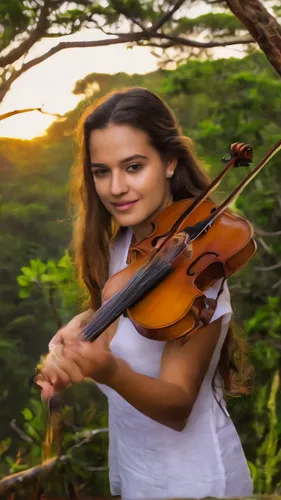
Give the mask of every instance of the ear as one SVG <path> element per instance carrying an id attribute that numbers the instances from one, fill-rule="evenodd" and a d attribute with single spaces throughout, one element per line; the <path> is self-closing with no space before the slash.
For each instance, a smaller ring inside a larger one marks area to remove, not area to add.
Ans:
<path id="1" fill-rule="evenodd" d="M 166 169 L 166 176 L 167 178 L 171 178 L 173 175 L 178 163 L 178 160 L 176 159 L 174 159 L 169 161 L 167 166 Z"/>

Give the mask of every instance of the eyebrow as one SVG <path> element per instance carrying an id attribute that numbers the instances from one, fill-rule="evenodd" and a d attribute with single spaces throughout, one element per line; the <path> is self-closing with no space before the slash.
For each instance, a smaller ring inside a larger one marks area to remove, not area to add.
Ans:
<path id="1" fill-rule="evenodd" d="M 120 164 L 124 164 L 130 161 L 137 159 L 148 159 L 148 157 L 140 154 L 134 154 L 124 159 L 119 162 Z M 91 168 L 102 168 L 108 166 L 102 163 L 91 163 Z"/>

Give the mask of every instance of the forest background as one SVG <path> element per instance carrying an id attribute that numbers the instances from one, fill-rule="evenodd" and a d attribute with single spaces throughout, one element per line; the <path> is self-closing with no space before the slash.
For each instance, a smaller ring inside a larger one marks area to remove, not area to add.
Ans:
<path id="1" fill-rule="evenodd" d="M 164 7 L 168 10 L 178 4 L 183 10 L 173 9 L 177 16 L 164 27 L 170 38 L 132 40 L 129 45 L 148 45 L 159 58 L 159 70 L 142 75 L 90 73 L 76 83 L 72 93 L 81 99 L 77 106 L 53 122 L 44 135 L 30 140 L 0 137 L 0 225 L 0 297 L 1 303 L 0 330 L 0 476 L 4 479 L 38 465 L 24 484 L 16 489 L 18 495 L 25 499 L 34 488 L 42 460 L 42 444 L 45 436 L 46 410 L 42 405 L 39 394 L 32 385 L 35 367 L 56 330 L 80 310 L 83 294 L 76 283 L 71 257 L 71 218 L 67 209 L 67 187 L 70 170 L 75 160 L 75 128 L 81 114 L 87 106 L 112 89 L 138 85 L 146 87 L 164 98 L 172 108 L 185 133 L 195 141 L 196 152 L 213 178 L 222 168 L 221 158 L 229 152 L 230 144 L 240 141 L 253 145 L 255 165 L 273 143 L 281 138 L 281 85 L 278 64 L 255 44 L 238 18 L 229 9 L 231 2 L 204 2 L 210 9 L 204 14 L 189 18 L 182 2 L 104 2 L 104 9 L 86 0 L 58 12 L 56 20 L 52 25 L 73 33 L 82 27 L 75 22 L 87 13 L 86 23 L 97 15 L 106 22 L 107 27 L 140 26 L 155 24 Z M 253 479 L 256 493 L 281 493 L 281 408 L 280 385 L 281 319 L 281 223 L 281 177 L 279 156 L 274 159 L 245 190 L 233 207 L 253 223 L 258 245 L 257 254 L 244 270 L 229 280 L 235 318 L 250 345 L 249 355 L 256 372 L 252 396 L 228 400 L 228 407 L 242 441 Z M 63 436 L 53 453 L 55 458 L 50 464 L 51 476 L 41 478 L 39 486 L 61 495 L 72 494 L 74 489 L 102 496 L 109 495 L 107 475 L 107 402 L 92 383 L 85 383 L 65 391 L 62 423 Z M 48 2 L 15 2 L 3 2 L 0 10 L 2 54 L 6 57 L 23 42 L 13 43 L 29 32 L 30 25 L 43 20 L 42 11 Z M 0 94 L 3 100 L 25 63 L 16 64 L 28 49 L 16 59 L 2 62 Z M 216 193 L 217 201 L 222 200 L 245 174 L 245 170 L 239 169 L 229 175 Z M 221 58 L 211 51 L 212 47 L 231 46 L 235 38 L 242 43 L 239 58 Z M 272 2 L 263 1 L 278 22 L 281 7 Z M 186 39 L 200 40 L 195 46 L 177 41 L 183 32 Z M 45 27 L 39 38 L 45 36 L 49 28 Z M 25 11 L 35 13 L 26 20 Z M 49 37 L 60 35 L 49 31 Z M 165 32 L 159 24 L 160 34 Z"/>

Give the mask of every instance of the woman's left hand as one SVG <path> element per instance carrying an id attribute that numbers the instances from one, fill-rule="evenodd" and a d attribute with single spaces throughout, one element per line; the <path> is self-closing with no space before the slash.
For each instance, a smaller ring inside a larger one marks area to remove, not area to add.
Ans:
<path id="1" fill-rule="evenodd" d="M 52 349 L 44 362 L 43 366 L 37 379 L 37 384 L 42 387 L 42 398 L 48 398 L 54 392 L 67 386 L 72 383 L 80 382 L 86 378 L 92 378 L 97 382 L 107 384 L 113 378 L 118 366 L 117 360 L 105 344 L 93 343 L 83 341 Z"/>

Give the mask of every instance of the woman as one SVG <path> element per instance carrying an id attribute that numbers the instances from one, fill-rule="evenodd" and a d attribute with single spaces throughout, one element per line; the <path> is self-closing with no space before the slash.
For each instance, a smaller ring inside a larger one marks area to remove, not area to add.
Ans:
<path id="1" fill-rule="evenodd" d="M 225 285 L 211 323 L 184 344 L 177 340 L 167 342 L 153 341 L 139 335 L 129 320 L 123 316 L 93 343 L 77 342 L 77 336 L 92 314 L 100 306 L 103 286 L 108 278 L 125 267 L 129 248 L 132 242 L 139 242 L 151 232 L 151 220 L 173 201 L 196 196 L 210 183 L 192 151 L 190 141 L 180 135 L 180 130 L 170 109 L 160 98 L 145 89 L 137 87 L 108 95 L 82 118 L 82 157 L 74 173 L 77 219 L 74 239 L 78 268 L 82 279 L 87 286 L 91 300 L 90 308 L 77 316 L 54 336 L 41 373 L 42 396 L 49 398 L 56 390 L 89 377 L 95 380 L 109 399 L 109 460 L 111 493 L 126 499 L 161 499 L 175 497 L 222 497 L 249 496 L 252 492 L 252 482 L 239 438 L 227 412 L 223 396 L 223 386 L 231 393 L 246 390 L 235 362 L 233 356 L 229 360 L 227 353 L 233 345 L 239 350 L 229 326 L 232 313 L 228 289 Z M 207 297 L 216 298 L 221 284 L 218 282 L 206 292 Z M 238 370 L 238 375 L 229 385 L 230 366 Z"/>

